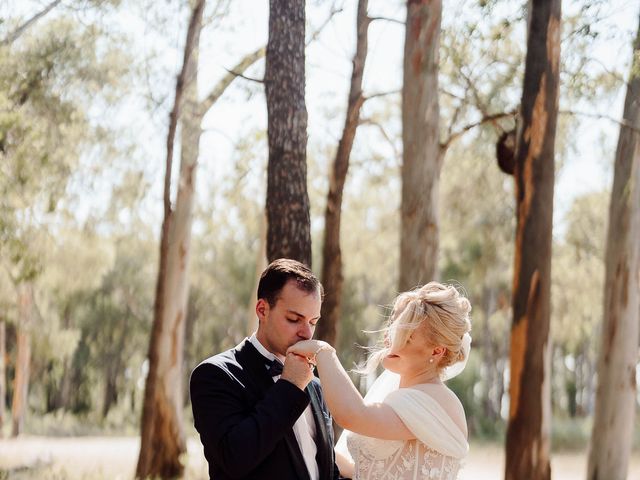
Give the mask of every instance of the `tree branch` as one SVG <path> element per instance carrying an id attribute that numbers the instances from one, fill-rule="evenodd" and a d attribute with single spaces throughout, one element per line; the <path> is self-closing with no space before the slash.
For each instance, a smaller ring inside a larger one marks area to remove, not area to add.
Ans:
<path id="1" fill-rule="evenodd" d="M 199 39 L 202 18 L 206 0 L 198 0 L 193 9 L 190 20 L 184 49 L 183 64 L 177 79 L 175 93 L 174 104 L 169 117 L 169 128 L 167 138 L 167 153 L 163 200 L 164 206 L 164 213 L 163 230 L 172 212 L 170 197 L 170 192 L 172 165 L 175 135 L 181 111 L 182 98 L 184 91 L 188 67 L 194 50 L 198 47 L 197 43 Z"/>
<path id="2" fill-rule="evenodd" d="M 634 125 L 628 121 L 624 119 L 618 119 L 604 114 L 583 112 L 570 110 L 559 110 L 558 113 L 560 114 L 567 115 L 582 116 L 590 118 L 599 119 L 604 119 L 616 124 L 622 127 L 628 128 L 637 133 L 640 133 L 640 128 Z"/>
<path id="3" fill-rule="evenodd" d="M 363 118 L 359 121 L 359 125 L 369 125 L 374 127 L 379 130 L 385 140 L 386 140 L 393 151 L 396 158 L 401 158 L 401 154 L 398 150 L 395 144 L 382 125 L 376 121 L 370 118 Z"/>
<path id="4" fill-rule="evenodd" d="M 392 90 L 394 91 L 380 92 L 373 94 L 364 97 L 364 101 L 366 101 L 374 98 L 379 97 L 401 93 L 402 90 Z"/>
<path id="5" fill-rule="evenodd" d="M 405 22 L 404 21 L 392 18 L 379 16 L 375 16 L 377 17 L 369 17 L 369 21 L 372 22 L 378 20 L 382 20 L 387 21 L 392 23 L 401 24 L 399 25 L 405 26 Z"/>
<path id="6" fill-rule="evenodd" d="M 468 104 L 468 103 L 465 98 L 458 95 L 452 92 L 441 87 L 440 86 L 439 91 L 439 92 L 452 98 L 459 100 Z"/>
<path id="7" fill-rule="evenodd" d="M 4 39 L 0 43 L 0 45 L 9 45 L 14 41 L 28 29 L 31 25 L 44 16 L 48 13 L 59 4 L 63 0 L 54 0 L 47 6 L 42 10 L 33 16 L 16 29 Z"/>
<path id="8" fill-rule="evenodd" d="M 479 121 L 466 125 L 456 132 L 452 133 L 445 142 L 440 145 L 440 148 L 444 150 L 448 149 L 451 144 L 461 136 L 468 131 L 474 128 L 482 125 L 486 123 L 492 123 L 503 118 L 513 117 L 517 114 L 517 110 L 513 110 L 508 112 L 502 112 L 483 116 Z"/>
<path id="9" fill-rule="evenodd" d="M 231 83 L 238 77 L 260 82 L 263 82 L 259 80 L 250 79 L 242 74 L 243 72 L 257 61 L 264 57 L 266 51 L 265 47 L 261 47 L 253 52 L 248 54 L 237 63 L 231 70 L 226 69 L 228 73 L 220 80 L 203 101 L 199 104 L 199 113 L 203 116 L 220 97 Z"/>
<path id="10" fill-rule="evenodd" d="M 225 68 L 226 71 L 231 75 L 235 77 L 239 77 L 252 82 L 263 84 L 265 80 L 261 79 L 258 79 L 250 77 L 247 76 L 239 72 L 232 70 L 227 69 Z"/>
<path id="11" fill-rule="evenodd" d="M 309 37 L 305 42 L 305 47 L 309 46 L 313 41 L 315 41 L 322 31 L 330 22 L 336 14 L 343 11 L 343 7 L 336 8 L 335 3 L 333 4 L 329 15 L 327 18 Z"/>

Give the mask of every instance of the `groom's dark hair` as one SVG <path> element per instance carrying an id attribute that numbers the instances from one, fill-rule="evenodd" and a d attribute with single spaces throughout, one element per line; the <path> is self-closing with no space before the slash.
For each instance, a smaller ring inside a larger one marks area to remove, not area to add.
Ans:
<path id="1" fill-rule="evenodd" d="M 309 268 L 301 262 L 291 259 L 281 258 L 270 263 L 261 275 L 257 291 L 257 299 L 265 299 L 271 307 L 275 306 L 281 291 L 288 281 L 294 281 L 299 289 L 308 293 L 317 293 L 322 300 L 324 293 L 322 285 L 317 278 Z"/>

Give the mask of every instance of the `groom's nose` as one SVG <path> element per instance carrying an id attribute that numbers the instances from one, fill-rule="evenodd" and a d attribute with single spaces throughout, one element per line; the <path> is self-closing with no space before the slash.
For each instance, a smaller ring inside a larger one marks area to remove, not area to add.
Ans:
<path id="1" fill-rule="evenodd" d="M 304 340 L 308 340 L 312 338 L 313 334 L 313 327 L 307 322 L 302 321 L 297 333 L 300 338 Z"/>

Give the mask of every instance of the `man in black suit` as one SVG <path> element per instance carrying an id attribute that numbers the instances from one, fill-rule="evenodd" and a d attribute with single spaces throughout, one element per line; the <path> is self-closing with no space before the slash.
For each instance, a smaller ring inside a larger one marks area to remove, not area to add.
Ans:
<path id="1" fill-rule="evenodd" d="M 299 341 L 311 338 L 320 315 L 323 287 L 310 270 L 298 261 L 280 259 L 271 263 L 262 274 L 259 282 L 256 308 L 259 324 L 257 332 L 234 348 L 205 360 L 193 370 L 190 382 L 191 399 L 195 425 L 202 441 L 211 479 L 302 480 L 332 480 L 340 478 L 334 461 L 332 420 L 323 399 L 320 384 L 313 374 L 313 367 L 306 358 L 286 353 L 288 347 Z"/>

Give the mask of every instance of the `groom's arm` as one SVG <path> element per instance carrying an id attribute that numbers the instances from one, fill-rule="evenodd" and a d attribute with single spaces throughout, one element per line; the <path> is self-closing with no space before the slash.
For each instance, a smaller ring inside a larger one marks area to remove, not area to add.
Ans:
<path id="1" fill-rule="evenodd" d="M 292 427 L 309 403 L 309 399 L 306 393 L 292 383 L 282 380 L 277 382 L 266 393 L 263 399 L 254 405 L 254 408 L 247 413 L 242 384 L 230 373 L 219 366 L 204 362 L 193 371 L 190 383 L 191 399 L 195 426 L 200 435 L 207 460 L 223 470 L 230 476 L 237 477 L 245 476 L 254 469 L 273 451 L 277 444 Z"/>

